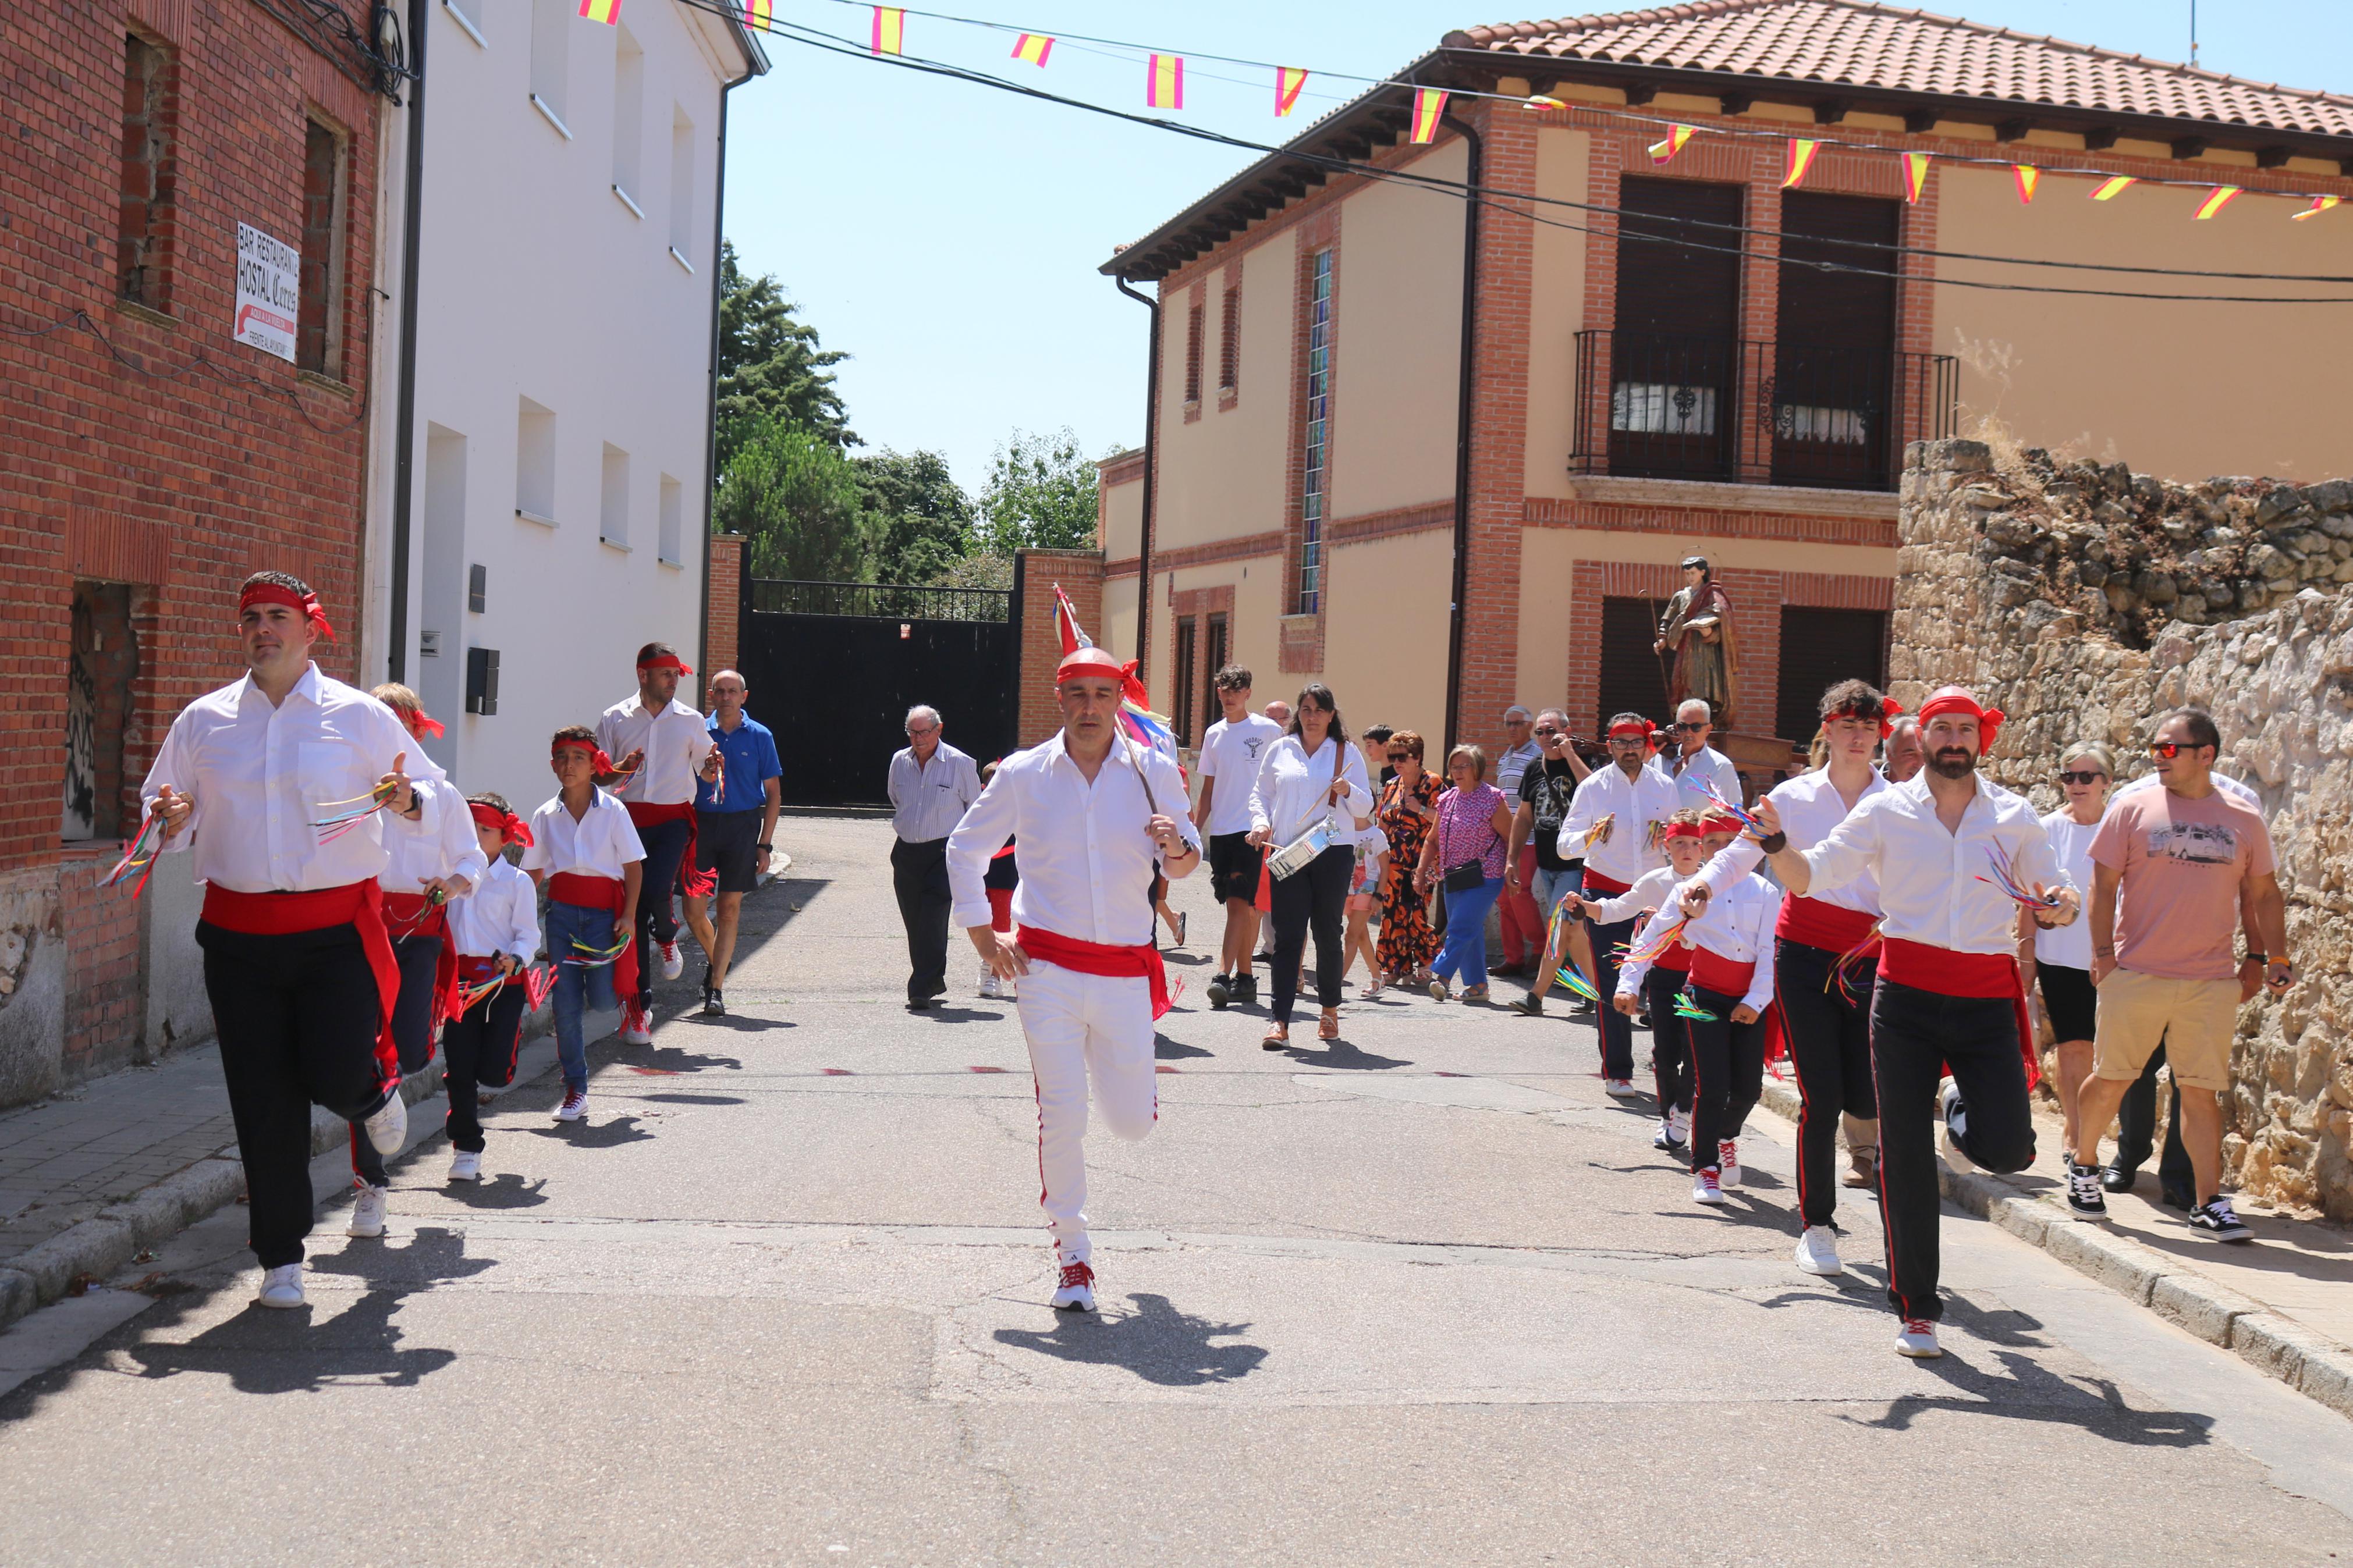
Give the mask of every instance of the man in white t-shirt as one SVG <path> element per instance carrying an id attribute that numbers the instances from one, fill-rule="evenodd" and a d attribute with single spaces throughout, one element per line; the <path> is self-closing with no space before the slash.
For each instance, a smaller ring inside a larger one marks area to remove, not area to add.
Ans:
<path id="1" fill-rule="evenodd" d="M 1198 754 L 1202 795 L 1191 816 L 1197 830 L 1208 846 L 1213 895 L 1227 910 L 1219 968 L 1207 989 L 1213 1007 L 1256 1000 L 1252 954 L 1261 923 L 1256 903 L 1264 852 L 1246 840 L 1251 827 L 1250 792 L 1262 750 L 1284 732 L 1273 720 L 1250 712 L 1253 677 L 1249 669 L 1230 663 L 1215 674 L 1214 688 L 1225 717 L 1208 729 Z"/>

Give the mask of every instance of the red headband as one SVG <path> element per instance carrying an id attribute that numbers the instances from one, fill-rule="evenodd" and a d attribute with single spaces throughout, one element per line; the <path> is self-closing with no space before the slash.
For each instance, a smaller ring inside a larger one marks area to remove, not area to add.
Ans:
<path id="1" fill-rule="evenodd" d="M 248 609 L 259 604 L 280 604 L 303 612 L 308 621 L 320 636 L 335 641 L 335 632 L 324 616 L 315 594 L 306 592 L 300 595 L 282 584 L 264 581 L 246 587 L 241 595 L 238 607 L 240 616 Z"/>
<path id="2" fill-rule="evenodd" d="M 1892 734 L 1893 721 L 1904 715 L 1904 709 L 1892 699 L 1882 698 L 1877 716 L 1880 738 L 1883 741 Z M 1826 716 L 1826 721 L 1845 718 L 1869 719 L 1873 716 L 1862 711 L 1865 705 L 1861 700 L 1850 702 Z"/>
<path id="3" fill-rule="evenodd" d="M 526 825 L 511 812 L 503 813 L 485 803 L 470 803 L 470 815 L 479 826 L 500 831 L 505 842 L 529 847 L 533 846 L 533 839 Z"/>
<path id="4" fill-rule="evenodd" d="M 1980 734 L 1980 753 L 1990 753 L 2005 715 L 2000 710 L 1981 708 L 1970 692 L 1956 685 L 1937 689 L 1923 704 L 1917 716 L 1924 728 L 1933 718 L 1948 713 L 1970 717 L 1978 720 Z"/>
<path id="5" fill-rule="evenodd" d="M 1699 839 L 1705 837 L 1705 829 L 1701 824 L 1685 822 L 1680 823 L 1671 822 L 1665 825 L 1662 834 L 1662 839 L 1672 839 L 1682 837 Z"/>
<path id="6" fill-rule="evenodd" d="M 555 760 L 563 750 L 569 748 L 580 749 L 589 752 L 593 773 L 599 776 L 609 775 L 617 771 L 609 756 L 598 746 L 592 742 L 575 739 L 554 741 L 551 752 L 551 760 Z"/>
<path id="7" fill-rule="evenodd" d="M 1647 720 L 1636 721 L 1622 721 L 1612 724 L 1607 731 L 1607 738 L 1614 740 L 1622 736 L 1641 739 L 1649 749 L 1656 750 L 1658 731 L 1653 723 Z"/>
<path id="8" fill-rule="evenodd" d="M 396 708 L 395 711 L 413 735 L 418 739 L 439 738 L 446 733 L 446 725 L 432 718 L 420 708 L 411 710 Z"/>
<path id="9" fill-rule="evenodd" d="M 682 675 L 693 673 L 691 668 L 683 664 L 675 653 L 664 653 L 655 658 L 639 663 L 637 668 L 641 672 L 651 669 L 674 669 Z"/>

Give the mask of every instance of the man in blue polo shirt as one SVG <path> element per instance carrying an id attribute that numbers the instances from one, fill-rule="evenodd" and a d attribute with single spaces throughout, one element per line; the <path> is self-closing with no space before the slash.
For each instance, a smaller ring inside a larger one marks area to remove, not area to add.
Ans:
<path id="1" fill-rule="evenodd" d="M 703 1011 L 707 1016 L 724 1016 L 723 989 L 734 947 L 742 899 L 769 869 L 774 832 L 780 809 L 780 764 L 771 731 L 744 714 L 746 686 L 739 672 L 723 668 L 712 677 L 710 689 L 713 707 L 705 725 L 723 763 L 720 779 L 697 784 L 696 870 L 707 879 L 715 872 L 717 906 L 715 922 L 708 911 L 709 898 L 690 895 L 686 900 L 687 922 L 707 954 Z"/>

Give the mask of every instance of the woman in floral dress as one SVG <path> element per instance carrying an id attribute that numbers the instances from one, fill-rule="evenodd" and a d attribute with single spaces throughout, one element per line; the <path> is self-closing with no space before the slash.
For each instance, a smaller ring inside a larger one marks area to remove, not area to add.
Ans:
<path id="1" fill-rule="evenodd" d="M 1440 945 L 1430 920 L 1426 897 L 1414 885 L 1423 841 L 1435 824 L 1439 783 L 1423 767 L 1424 742 L 1417 732 L 1402 730 L 1390 736 L 1386 755 L 1398 775 L 1381 790 L 1376 809 L 1376 823 L 1388 841 L 1389 852 L 1379 894 L 1382 913 L 1377 952 L 1379 969 L 1375 982 L 1426 985 L 1430 979 L 1428 965 Z"/>

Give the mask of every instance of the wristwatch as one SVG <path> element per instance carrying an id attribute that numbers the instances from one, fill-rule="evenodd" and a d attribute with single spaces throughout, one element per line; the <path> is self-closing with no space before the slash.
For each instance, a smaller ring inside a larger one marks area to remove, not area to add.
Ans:
<path id="1" fill-rule="evenodd" d="M 773 853 L 773 844 L 769 842 L 760 842 L 755 845 L 757 851 Z"/>
<path id="2" fill-rule="evenodd" d="M 2245 956 L 2245 962 L 2250 962 L 2261 965 L 2268 963 L 2268 954 L 2264 952 L 2250 950 Z"/>

